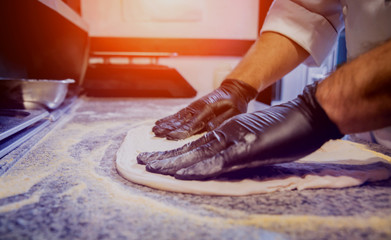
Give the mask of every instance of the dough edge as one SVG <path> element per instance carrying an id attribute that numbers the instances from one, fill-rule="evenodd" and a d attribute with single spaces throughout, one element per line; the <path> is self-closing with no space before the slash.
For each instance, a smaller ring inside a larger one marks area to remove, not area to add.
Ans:
<path id="1" fill-rule="evenodd" d="M 307 175 L 303 177 L 293 176 L 282 179 L 271 179 L 264 181 L 260 181 L 248 179 L 237 181 L 223 181 L 211 180 L 207 181 L 185 180 L 178 180 L 171 176 L 147 172 L 144 165 L 138 164 L 136 160 L 137 154 L 142 151 L 150 151 L 145 148 L 137 150 L 137 146 L 150 146 L 157 141 L 163 141 L 170 142 L 171 147 L 162 150 L 166 150 L 176 148 L 196 138 L 194 138 L 183 141 L 171 141 L 155 138 L 151 132 L 154 121 L 144 121 L 134 126 L 129 130 L 116 155 L 116 167 L 119 174 L 126 179 L 134 183 L 160 190 L 179 193 L 184 193 L 200 195 L 233 196 L 241 196 L 274 192 L 279 191 L 312 189 L 317 188 L 341 188 L 361 185 L 367 181 L 378 181 L 388 179 L 391 175 L 389 170 L 382 168 L 363 171 L 344 171 L 345 174 L 325 172 L 318 175 Z M 328 148 L 337 146 L 353 150 L 357 156 L 372 156 L 369 161 L 384 161 L 390 163 L 391 158 L 385 155 L 367 149 L 365 145 L 343 140 L 334 140 L 327 143 L 319 150 L 312 154 L 298 161 L 301 162 L 317 162 L 316 158 L 316 154 L 321 155 L 330 154 Z M 332 163 L 338 163 L 339 161 L 326 161 Z M 360 164 L 354 161 L 353 164 Z M 326 174 L 322 177 L 318 176 Z"/>

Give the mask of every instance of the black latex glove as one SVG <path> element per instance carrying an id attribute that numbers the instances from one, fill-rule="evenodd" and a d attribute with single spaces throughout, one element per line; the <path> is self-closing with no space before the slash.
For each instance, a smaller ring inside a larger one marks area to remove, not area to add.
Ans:
<path id="1" fill-rule="evenodd" d="M 251 100 L 257 95 L 257 90 L 248 84 L 238 80 L 231 79 L 227 79 L 222 82 L 220 87 L 207 95 L 192 103 L 185 108 L 174 114 L 159 120 L 155 124 L 153 131 L 157 137 L 165 137 L 172 140 L 184 139 L 195 134 L 206 130 L 209 131 L 214 129 L 227 119 L 235 115 L 246 112 L 248 103 Z"/>
<path id="2" fill-rule="evenodd" d="M 146 169 L 151 172 L 173 175 L 179 179 L 203 179 L 217 176 L 223 173 L 247 167 L 253 167 L 264 165 L 294 161 L 314 151 L 323 145 L 327 140 L 340 138 L 343 136 L 337 127 L 328 117 L 315 98 L 316 84 L 307 87 L 302 94 L 295 99 L 282 105 L 274 106 L 262 111 L 238 115 L 230 119 L 213 131 L 206 134 L 201 138 L 182 147 L 171 151 L 147 153 L 141 153 L 137 158 L 139 163 L 147 164 Z"/>

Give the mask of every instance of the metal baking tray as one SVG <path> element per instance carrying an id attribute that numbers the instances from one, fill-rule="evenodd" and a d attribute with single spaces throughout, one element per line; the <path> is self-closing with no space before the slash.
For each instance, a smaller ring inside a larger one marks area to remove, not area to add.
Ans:
<path id="1" fill-rule="evenodd" d="M 0 78 L 0 93 L 3 97 L 12 101 L 21 102 L 23 103 L 26 109 L 32 109 L 42 107 L 51 110 L 56 109 L 64 100 L 66 96 L 68 89 L 68 85 L 76 81 L 72 79 L 59 80 L 37 79 L 16 79 Z"/>

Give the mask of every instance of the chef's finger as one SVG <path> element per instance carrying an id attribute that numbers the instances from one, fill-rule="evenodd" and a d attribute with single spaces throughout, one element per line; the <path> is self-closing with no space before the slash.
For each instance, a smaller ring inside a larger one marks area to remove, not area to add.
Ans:
<path id="1" fill-rule="evenodd" d="M 227 171 L 237 169 L 232 167 L 233 165 L 241 162 L 242 160 L 243 163 L 248 162 L 248 157 L 247 144 L 244 140 L 231 145 L 227 148 L 208 158 L 198 162 L 193 165 L 183 168 L 179 170 L 175 173 L 175 178 L 185 180 L 197 180 L 210 178 L 215 177 Z M 245 166 L 242 164 L 238 164 L 242 167 Z"/>
<path id="2" fill-rule="evenodd" d="M 182 124 L 181 121 L 177 121 L 176 123 L 169 123 L 162 125 L 164 124 L 157 126 L 155 125 L 152 129 L 153 133 L 154 131 L 155 136 L 164 138 L 165 136 L 166 138 L 167 134 L 176 129 Z"/>
<path id="3" fill-rule="evenodd" d="M 219 126 L 226 120 L 232 117 L 241 113 L 239 110 L 235 109 L 230 109 L 220 114 L 214 118 L 209 121 L 206 128 L 207 128 L 208 132 L 209 131 L 213 130 Z"/>
<path id="4" fill-rule="evenodd" d="M 188 167 L 197 163 L 198 162 L 208 158 L 215 155 L 225 147 L 223 142 L 222 143 L 216 139 L 212 141 L 197 148 L 185 153 L 181 155 L 166 159 L 160 160 L 156 160 L 149 162 L 146 166 L 147 171 L 163 174 L 170 175 L 174 175 L 179 169 Z"/>
<path id="5" fill-rule="evenodd" d="M 216 117 L 214 113 L 212 108 L 210 106 L 206 105 L 202 110 L 198 112 L 198 115 L 194 116 L 185 123 L 184 123 L 176 129 L 168 133 L 167 134 L 167 139 L 173 140 L 184 139 L 196 134 L 204 130 L 207 122 L 215 117 Z"/>
<path id="6" fill-rule="evenodd" d="M 175 178 L 183 180 L 200 180 L 218 176 L 222 170 L 224 166 L 224 162 L 222 157 L 219 153 L 217 155 L 192 165 L 186 168 L 179 169 L 174 175 Z"/>
<path id="7" fill-rule="evenodd" d="M 185 139 L 200 132 L 204 129 L 205 125 L 205 123 L 203 122 L 198 122 L 190 121 L 190 123 L 183 124 L 183 125 L 171 131 L 166 133 L 166 138 L 169 140 L 180 140 Z"/>
<path id="8" fill-rule="evenodd" d="M 156 136 L 161 137 L 166 137 L 166 136 L 169 132 L 173 131 L 178 128 L 182 125 L 186 123 L 192 116 L 192 113 L 185 109 L 182 109 L 181 111 L 173 115 L 167 117 L 160 120 L 156 121 L 155 125 L 152 130 L 155 134 Z"/>
<path id="9" fill-rule="evenodd" d="M 179 148 L 171 150 L 165 151 L 147 152 L 143 152 L 137 155 L 137 162 L 140 164 L 146 164 L 154 160 L 161 160 L 174 157 L 188 152 L 199 147 L 212 141 L 216 139 L 216 135 L 211 133 L 208 133 L 196 140 L 186 144 Z"/>
<path id="10" fill-rule="evenodd" d="M 186 115 L 187 110 L 188 109 L 184 108 L 175 113 L 166 117 L 160 119 L 155 122 L 156 125 L 159 125 L 164 124 L 168 122 L 173 122 L 171 121 L 180 119 Z"/>

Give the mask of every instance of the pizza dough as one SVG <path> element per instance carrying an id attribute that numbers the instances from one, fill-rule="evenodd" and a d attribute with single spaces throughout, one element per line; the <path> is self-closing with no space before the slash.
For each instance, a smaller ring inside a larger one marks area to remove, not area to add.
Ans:
<path id="1" fill-rule="evenodd" d="M 246 169 L 233 173 L 229 173 L 215 179 L 207 181 L 198 181 L 178 180 L 171 176 L 147 172 L 144 165 L 137 164 L 136 156 L 141 152 L 168 150 L 179 147 L 190 141 L 195 140 L 198 136 L 180 141 L 170 141 L 155 137 L 151 130 L 154 122 L 150 121 L 135 126 L 129 131 L 117 153 L 116 166 L 119 174 L 129 181 L 157 189 L 175 192 L 197 194 L 235 196 L 265 193 L 288 190 L 298 190 L 314 188 L 340 188 L 360 185 L 366 182 L 377 181 L 387 179 L 391 176 L 391 157 L 369 150 L 363 145 L 341 140 L 329 141 L 317 151 L 310 155 L 295 162 L 260 167 L 255 169 Z"/>

